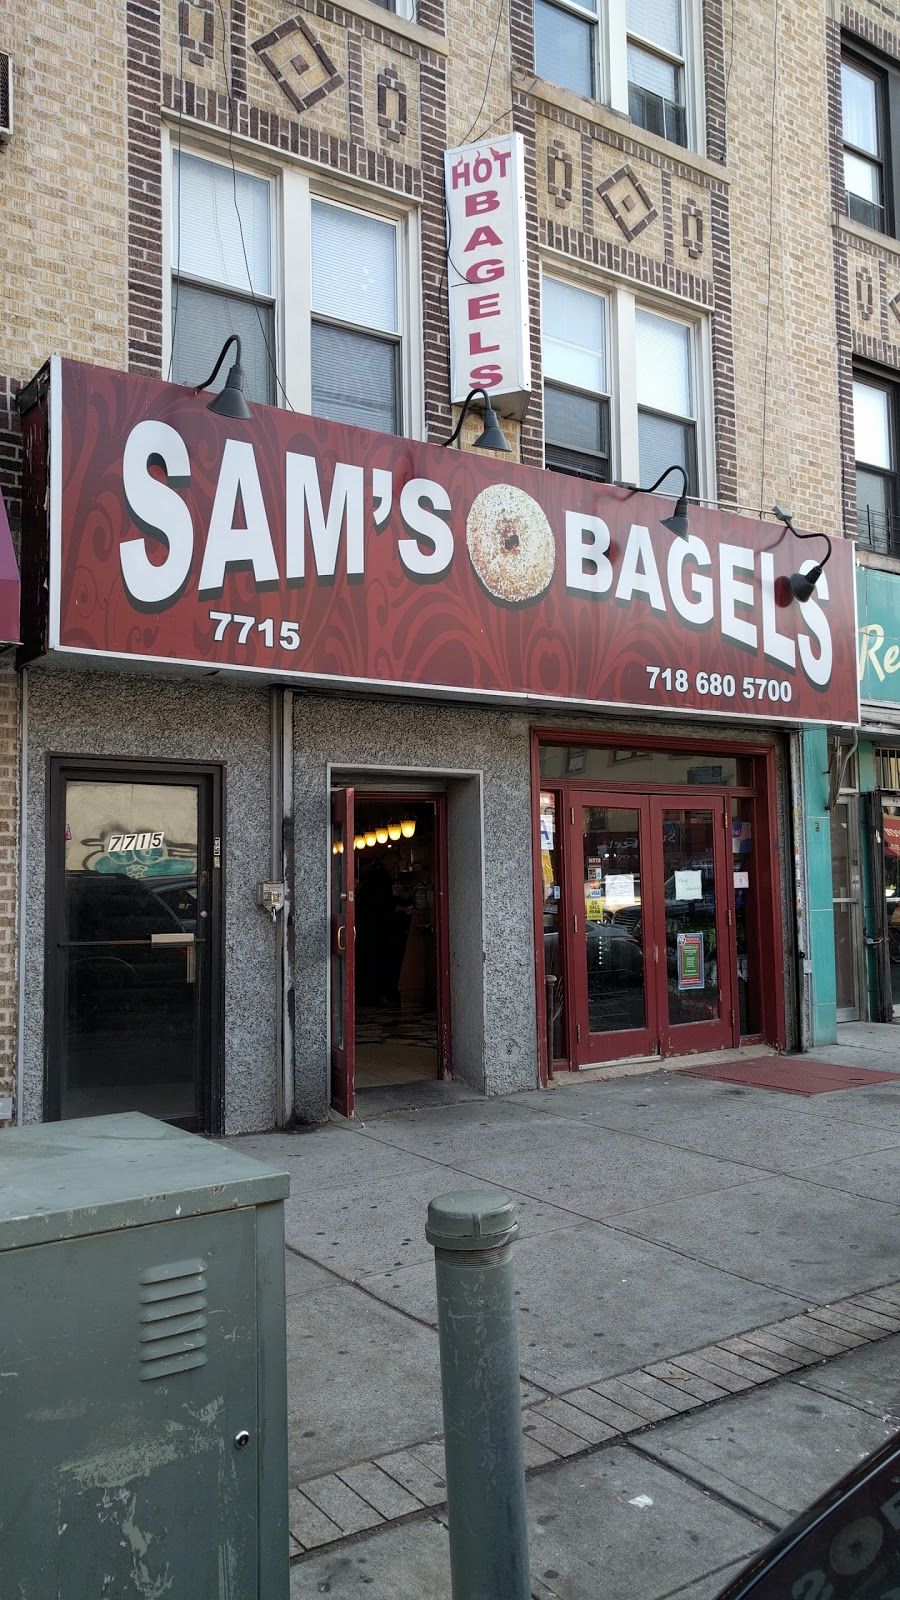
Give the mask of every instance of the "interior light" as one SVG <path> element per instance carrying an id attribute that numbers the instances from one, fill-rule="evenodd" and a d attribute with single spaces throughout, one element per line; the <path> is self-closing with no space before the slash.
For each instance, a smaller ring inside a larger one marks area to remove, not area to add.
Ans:
<path id="1" fill-rule="evenodd" d="M 402 829 L 400 823 L 392 820 L 388 825 L 388 836 L 390 840 L 396 842 L 401 838 Z"/>
<path id="2" fill-rule="evenodd" d="M 376 830 L 376 835 L 375 835 L 377 843 L 382 845 L 387 843 L 389 835 L 387 827 L 383 826 L 379 826 Z"/>
<path id="3" fill-rule="evenodd" d="M 354 846 L 355 850 L 361 850 L 365 848 L 367 842 L 366 837 L 362 834 L 357 834 L 354 839 Z"/>
<path id="4" fill-rule="evenodd" d="M 414 836 L 416 828 L 416 823 L 415 819 L 410 818 L 401 822 L 400 829 L 402 837 L 409 839 Z"/>
<path id="5" fill-rule="evenodd" d="M 375 846 L 377 842 L 376 832 L 367 830 L 365 834 L 365 844 L 370 848 Z"/>

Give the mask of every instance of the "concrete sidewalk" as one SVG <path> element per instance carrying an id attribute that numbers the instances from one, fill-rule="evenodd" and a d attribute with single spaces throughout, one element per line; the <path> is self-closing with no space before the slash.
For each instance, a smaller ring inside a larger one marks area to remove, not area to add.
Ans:
<path id="1" fill-rule="evenodd" d="M 440 1411 L 432 1254 L 423 1237 L 427 1201 L 445 1190 L 495 1184 L 520 1200 L 522 1231 L 516 1250 L 522 1372 L 537 1595 L 646 1600 L 682 1591 L 691 1600 L 718 1592 L 729 1564 L 742 1561 L 787 1517 L 884 1437 L 896 1390 L 890 1367 L 900 1313 L 891 1296 L 847 1309 L 834 1304 L 900 1280 L 900 1081 L 803 1098 L 660 1072 L 493 1101 L 432 1098 L 422 1109 L 369 1112 L 363 1099 L 358 1123 L 232 1141 L 244 1151 L 285 1165 L 293 1183 L 287 1210 L 292 1516 L 297 1555 L 293 1595 L 368 1593 L 441 1599 L 449 1592 L 441 1511 Z M 900 1071 L 900 1035 L 886 1028 L 848 1028 L 815 1058 Z M 623 1376 L 631 1387 L 666 1383 L 673 1396 L 694 1385 L 689 1409 L 673 1403 L 626 1426 L 613 1408 Z M 779 1351 L 771 1326 L 800 1316 L 810 1343 L 801 1362 Z M 837 1397 L 808 1387 L 843 1365 L 868 1394 Z M 755 1331 L 771 1359 L 750 1360 L 736 1336 Z M 852 1345 L 858 1349 L 827 1368 L 813 1364 Z M 751 1456 L 743 1479 L 733 1461 L 745 1447 Z M 681 1377 L 654 1375 L 679 1356 Z M 628 1502 L 643 1493 L 655 1503 L 643 1513 Z"/>

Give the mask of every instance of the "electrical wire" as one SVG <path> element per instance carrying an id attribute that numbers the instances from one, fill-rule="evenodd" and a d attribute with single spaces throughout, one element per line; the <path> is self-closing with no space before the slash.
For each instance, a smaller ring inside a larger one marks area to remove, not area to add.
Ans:
<path id="1" fill-rule="evenodd" d="M 237 172 L 233 147 L 234 100 L 232 84 L 230 80 L 226 55 L 226 39 L 229 33 L 221 0 L 217 1 L 222 27 L 222 66 L 228 109 L 228 153 L 232 172 L 234 204 L 247 280 L 250 290 L 250 296 L 257 318 L 267 359 L 278 390 L 291 411 L 295 410 L 281 380 L 273 357 L 252 279 L 237 191 Z"/>
<path id="2" fill-rule="evenodd" d="M 489 89 L 499 36 L 500 28 L 505 4 L 505 0 L 498 0 L 497 20 L 484 88 L 481 102 L 476 116 L 462 142 L 464 146 L 468 143 L 477 125 L 485 104 Z"/>
<path id="3" fill-rule="evenodd" d="M 181 27 L 179 18 L 179 100 L 177 138 L 177 163 L 178 171 L 176 200 L 177 238 L 172 322 L 170 336 L 170 348 L 167 375 L 167 381 L 172 381 L 180 286 L 181 244 L 181 170 L 184 93 L 184 34 Z"/>
<path id="4" fill-rule="evenodd" d="M 775 148 L 777 121 L 779 0 L 775 0 L 774 11 L 774 35 L 770 143 L 770 180 L 769 195 L 765 349 L 764 354 L 763 405 L 761 444 L 760 501 L 764 499 L 766 457 L 766 438 L 767 430 L 769 355 L 771 322 L 771 293 L 773 258 L 773 228 L 775 181 Z"/>

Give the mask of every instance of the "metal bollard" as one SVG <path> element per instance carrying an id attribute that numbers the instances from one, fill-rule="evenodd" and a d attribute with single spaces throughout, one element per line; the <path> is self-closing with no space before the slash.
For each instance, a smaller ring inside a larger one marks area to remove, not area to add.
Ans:
<path id="1" fill-rule="evenodd" d="M 512 1242 L 518 1234 L 517 1203 L 504 1196 L 484 1190 L 444 1194 L 429 1203 L 426 1236 L 435 1249 L 452 1591 L 453 1600 L 529 1600 L 530 1594 L 517 1336 L 513 1292 Z"/>

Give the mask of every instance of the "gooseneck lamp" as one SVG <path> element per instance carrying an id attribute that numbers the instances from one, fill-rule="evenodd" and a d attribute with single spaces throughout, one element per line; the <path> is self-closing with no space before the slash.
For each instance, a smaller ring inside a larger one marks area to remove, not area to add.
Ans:
<path id="1" fill-rule="evenodd" d="M 632 494 L 640 492 L 653 493 L 672 471 L 680 473 L 683 481 L 682 491 L 677 500 L 672 516 L 661 520 L 661 525 L 669 530 L 678 537 L 687 538 L 689 534 L 688 508 L 689 479 L 685 467 L 679 463 L 673 463 L 662 472 L 655 482 L 646 489 L 630 484 L 621 484 L 617 486 L 629 488 Z"/>
<path id="2" fill-rule="evenodd" d="M 800 539 L 817 538 L 824 539 L 828 549 L 822 560 L 805 573 L 797 572 L 791 575 L 788 581 L 793 597 L 801 603 L 808 601 L 814 594 L 818 580 L 822 576 L 824 567 L 830 558 L 832 551 L 831 538 L 823 532 L 811 533 L 800 532 L 793 525 L 790 514 L 777 505 L 773 509 L 773 514 L 795 537 Z"/>
<path id="3" fill-rule="evenodd" d="M 207 380 L 196 387 L 195 393 L 200 393 L 214 381 L 232 344 L 236 345 L 236 357 L 228 373 L 222 390 L 209 402 L 208 409 L 220 416 L 240 420 L 252 420 L 252 414 L 244 393 L 244 373 L 241 361 L 242 354 L 240 337 L 233 333 L 225 342 L 212 372 Z"/>
<path id="4" fill-rule="evenodd" d="M 473 399 L 477 396 L 482 396 L 484 401 L 484 428 L 480 437 L 473 442 L 475 448 L 511 453 L 511 447 L 503 434 L 487 393 L 484 389 L 478 388 L 469 392 L 463 405 L 458 424 L 451 435 L 443 444 L 447 447 L 458 440 Z"/>

